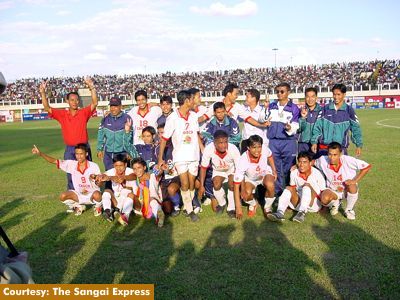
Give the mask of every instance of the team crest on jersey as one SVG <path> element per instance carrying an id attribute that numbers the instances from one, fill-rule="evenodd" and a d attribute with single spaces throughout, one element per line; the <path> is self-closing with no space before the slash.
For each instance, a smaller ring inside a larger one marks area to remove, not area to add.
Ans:
<path id="1" fill-rule="evenodd" d="M 191 136 L 187 135 L 186 135 L 184 139 L 184 143 L 186 144 L 190 144 L 192 140 Z"/>

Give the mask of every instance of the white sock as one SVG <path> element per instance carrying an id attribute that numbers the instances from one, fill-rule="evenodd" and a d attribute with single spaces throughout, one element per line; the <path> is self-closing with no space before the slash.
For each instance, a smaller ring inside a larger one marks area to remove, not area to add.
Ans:
<path id="1" fill-rule="evenodd" d="M 187 212 L 189 215 L 193 210 L 192 199 L 190 194 L 191 194 L 189 190 L 185 191 L 182 191 L 181 189 L 181 194 L 184 208 Z"/>
<path id="2" fill-rule="evenodd" d="M 272 205 L 275 200 L 275 197 L 270 198 L 266 197 L 265 200 L 264 210 L 269 211 L 273 210 L 272 209 Z"/>
<path id="3" fill-rule="evenodd" d="M 123 197 L 123 200 L 121 212 L 124 213 L 129 219 L 129 216 L 133 208 L 133 200 L 131 198 L 127 197 Z"/>
<path id="4" fill-rule="evenodd" d="M 67 207 L 72 208 L 76 203 L 77 205 L 77 202 L 71 199 L 68 199 L 62 202 L 62 203 L 66 205 Z"/>
<path id="5" fill-rule="evenodd" d="M 248 204 L 249 204 L 249 210 L 253 210 L 256 205 L 257 202 L 253 199 L 249 201 L 243 201 Z"/>
<path id="6" fill-rule="evenodd" d="M 332 200 L 327 206 L 330 208 L 334 207 L 332 206 L 339 207 L 340 203 L 340 200 L 338 199 L 334 200 Z"/>
<path id="7" fill-rule="evenodd" d="M 111 194 L 108 192 L 104 192 L 102 196 L 102 200 L 103 208 L 104 210 L 108 209 L 111 210 Z"/>
<path id="8" fill-rule="evenodd" d="M 155 200 L 151 200 L 150 203 L 151 208 L 153 216 L 156 218 L 157 218 L 157 213 L 160 208 L 160 204 Z"/>
<path id="9" fill-rule="evenodd" d="M 347 198 L 346 211 L 349 210 L 353 210 L 354 208 L 354 206 L 358 199 L 358 192 L 357 192 L 353 194 L 348 192 L 347 194 Z"/>
<path id="10" fill-rule="evenodd" d="M 289 190 L 285 189 L 279 198 L 278 207 L 277 212 L 282 212 L 280 213 L 284 214 L 286 210 L 289 205 L 291 197 L 291 193 Z"/>
<path id="11" fill-rule="evenodd" d="M 299 211 L 307 212 L 308 207 L 310 206 L 312 194 L 311 190 L 309 186 L 306 186 L 302 188 L 302 195 L 300 201 Z"/>
<path id="12" fill-rule="evenodd" d="M 191 200 L 193 200 L 195 195 L 195 190 L 189 190 Z"/>
<path id="13" fill-rule="evenodd" d="M 233 191 L 232 191 L 228 189 L 227 196 L 228 204 L 227 211 L 233 211 L 235 210 L 235 206 L 234 195 Z"/>
<path id="14" fill-rule="evenodd" d="M 219 206 L 223 207 L 222 206 L 226 205 L 225 193 L 223 188 L 222 188 L 218 190 L 213 189 L 213 193 L 215 197 L 216 198 L 219 205 Z"/>

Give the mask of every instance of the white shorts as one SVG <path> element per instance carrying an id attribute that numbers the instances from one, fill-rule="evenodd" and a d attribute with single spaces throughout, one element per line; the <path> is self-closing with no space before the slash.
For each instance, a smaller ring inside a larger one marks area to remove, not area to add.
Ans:
<path id="1" fill-rule="evenodd" d="M 319 198 L 314 198 L 314 201 L 312 206 L 310 206 L 307 208 L 307 212 L 317 212 L 322 208 L 322 204 L 321 203 L 318 199 Z M 294 210 L 298 211 L 300 206 L 300 200 L 298 204 L 295 208 L 294 206 L 290 201 L 289 203 L 289 207 L 293 210 Z"/>
<path id="2" fill-rule="evenodd" d="M 225 178 L 227 180 L 230 175 L 234 175 L 235 171 L 234 173 L 235 169 L 233 168 L 230 169 L 226 171 L 220 171 L 213 169 L 213 171 L 212 178 L 217 177 L 217 176 Z"/>
<path id="3" fill-rule="evenodd" d="M 198 161 L 192 161 L 190 162 L 176 162 L 174 165 L 177 171 L 178 175 L 185 174 L 183 173 L 189 172 L 191 175 L 196 176 L 197 176 L 199 163 Z"/>
<path id="4" fill-rule="evenodd" d="M 254 193 L 257 186 L 263 183 L 263 180 L 258 180 L 256 181 L 252 180 L 246 176 L 245 175 L 244 181 L 245 179 L 245 183 L 251 183 L 254 187 L 252 191 Z"/>
<path id="5" fill-rule="evenodd" d="M 326 189 L 329 190 L 334 193 L 337 197 L 337 201 L 338 200 L 344 199 L 342 198 L 346 196 L 346 192 L 344 191 L 341 192 L 333 190 L 329 188 Z"/>
<path id="6" fill-rule="evenodd" d="M 91 199 L 94 192 L 84 195 L 80 193 L 75 190 L 68 190 L 76 194 L 78 198 L 78 203 L 84 205 L 89 205 L 94 204 L 95 201 L 92 201 Z"/>

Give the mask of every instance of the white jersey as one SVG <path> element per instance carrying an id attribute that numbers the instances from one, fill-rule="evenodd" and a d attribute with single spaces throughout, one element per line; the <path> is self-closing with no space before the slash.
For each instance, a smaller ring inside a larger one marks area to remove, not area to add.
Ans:
<path id="1" fill-rule="evenodd" d="M 344 189 L 344 181 L 353 179 L 357 175 L 357 171 L 367 169 L 372 166 L 366 162 L 350 156 L 341 155 L 339 164 L 337 168 L 329 163 L 328 156 L 322 156 L 315 161 L 315 166 L 326 176 L 327 186 L 334 191 L 342 192 Z"/>
<path id="2" fill-rule="evenodd" d="M 271 150 L 267 147 L 263 145 L 261 154 L 259 158 L 255 160 L 251 158 L 248 150 L 241 155 L 235 174 L 234 179 L 235 184 L 240 184 L 245 177 L 254 182 L 257 182 L 263 179 L 266 174 L 272 174 L 272 170 L 268 163 L 268 158 L 272 156 Z"/>
<path id="3" fill-rule="evenodd" d="M 196 110 L 194 110 L 195 114 L 196 112 L 197 118 L 203 117 L 202 116 L 207 114 L 208 110 L 207 106 L 201 105 L 199 106 L 198 106 Z M 202 132 L 207 125 L 208 121 L 209 120 L 205 121 L 200 124 L 199 123 L 200 132 Z"/>
<path id="4" fill-rule="evenodd" d="M 162 109 L 158 106 L 154 106 L 150 107 L 147 104 L 147 112 L 142 116 L 139 112 L 139 108 L 137 107 L 132 108 L 127 114 L 132 118 L 132 125 L 134 134 L 133 137 L 133 145 L 140 144 L 144 144 L 141 136 L 143 128 L 148 126 L 152 126 L 157 132 L 157 122 L 158 118 L 162 115 Z"/>
<path id="5" fill-rule="evenodd" d="M 78 161 L 72 160 L 57 160 L 57 167 L 62 170 L 70 174 L 71 174 L 72 180 L 73 185 L 76 192 L 83 195 L 90 195 L 96 191 L 100 191 L 100 189 L 90 177 L 92 174 L 96 175 L 100 174 L 99 166 L 95 163 L 87 160 L 86 163 L 85 168 L 82 173 L 78 168 Z"/>
<path id="6" fill-rule="evenodd" d="M 124 189 L 125 191 L 127 187 L 132 187 L 133 185 L 133 181 L 128 181 L 121 183 L 117 183 L 113 181 L 112 182 L 112 189 L 116 197 L 118 197 Z M 116 172 L 115 168 L 113 168 L 111 169 L 106 171 L 105 174 L 108 176 L 116 176 Z M 125 170 L 125 174 L 123 175 L 128 175 L 133 174 L 133 169 L 129 168 L 126 168 Z"/>
<path id="7" fill-rule="evenodd" d="M 248 138 L 253 135 L 257 135 L 260 136 L 263 140 L 263 145 L 268 145 L 267 130 L 266 128 L 258 127 L 254 126 L 247 122 L 245 122 L 243 126 L 242 137 L 243 140 L 249 139 Z M 245 115 L 246 114 L 250 117 L 251 117 L 257 121 L 261 118 L 264 113 L 264 107 L 260 105 L 258 105 L 253 109 L 255 110 L 251 110 L 249 106 L 244 106 Z"/>
<path id="8" fill-rule="evenodd" d="M 160 193 L 161 193 L 159 184 L 160 182 L 157 178 L 152 172 L 150 175 L 150 178 L 148 184 L 149 191 L 150 195 L 150 199 L 154 199 L 158 201 L 159 202 L 161 202 L 162 197 L 160 197 Z M 137 181 L 134 181 L 133 184 L 133 192 L 135 195 L 139 195 L 141 193 L 140 192 Z"/>
<path id="9" fill-rule="evenodd" d="M 240 157 L 240 153 L 236 146 L 229 143 L 227 151 L 223 154 L 218 153 L 215 148 L 214 143 L 211 143 L 205 147 L 204 152 L 202 157 L 201 168 L 208 168 L 211 162 L 212 167 L 214 171 L 223 172 L 227 172 L 233 174 L 238 165 Z"/>
<path id="10" fill-rule="evenodd" d="M 198 137 L 199 128 L 198 119 L 196 113 L 189 111 L 186 118 L 182 116 L 178 109 L 168 116 L 165 126 L 164 131 L 162 138 L 166 140 L 172 138 L 173 150 L 172 155 L 174 163 L 181 162 L 188 162 L 199 161 L 200 151 Z"/>
<path id="11" fill-rule="evenodd" d="M 326 182 L 323 176 L 320 171 L 313 167 L 311 169 L 311 174 L 307 177 L 305 177 L 305 175 L 300 173 L 298 169 L 291 171 L 290 176 L 290 186 L 295 187 L 298 194 L 300 194 L 302 190 L 304 184 L 306 183 L 310 184 L 312 188 L 316 193 L 319 196 L 321 192 L 326 189 Z"/>
<path id="12" fill-rule="evenodd" d="M 248 112 L 245 111 L 244 106 L 236 102 L 230 107 L 230 108 L 226 110 L 228 115 L 233 118 L 233 119 L 239 123 L 239 118 L 244 121 L 248 121 L 246 120 L 250 117 L 248 113 Z M 205 115 L 207 119 L 211 119 L 214 114 L 213 105 L 211 105 Z M 223 102 L 222 98 L 221 100 L 215 102 Z"/>

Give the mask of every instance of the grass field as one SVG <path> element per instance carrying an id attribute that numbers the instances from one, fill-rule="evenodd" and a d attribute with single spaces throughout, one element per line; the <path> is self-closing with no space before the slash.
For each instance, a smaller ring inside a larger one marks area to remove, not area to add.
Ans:
<path id="1" fill-rule="evenodd" d="M 101 218 L 95 218 L 90 210 L 79 217 L 65 213 L 65 207 L 59 203 L 58 196 L 66 186 L 65 173 L 30 153 L 32 144 L 36 144 L 42 151 L 55 157 L 63 157 L 63 144 L 59 127 L 55 121 L 42 121 L 0 125 L 0 164 L 1 176 L 0 199 L 0 222 L 18 249 L 29 251 L 31 265 L 36 283 L 154 283 L 156 287 L 156 298 L 335 298 L 383 298 L 400 299 L 400 187 L 400 110 L 368 110 L 358 112 L 364 135 L 363 159 L 372 164 L 373 168 L 361 183 L 360 199 L 356 206 L 357 219 L 349 222 L 342 214 L 332 217 L 328 213 L 308 214 L 305 223 L 299 224 L 288 221 L 280 226 L 264 219 L 260 210 L 254 219 L 231 220 L 225 215 L 215 216 L 209 207 L 205 207 L 199 223 L 192 223 L 182 216 L 167 220 L 165 227 L 160 229 L 150 222 L 134 217 L 128 227 L 123 228 L 117 224 L 112 225 Z M 99 119 L 89 122 L 92 149 L 96 146 L 97 127 Z M 381 124 L 393 126 L 388 128 L 375 123 L 384 120 Z M 287 212 L 287 218 L 293 213 Z"/>

